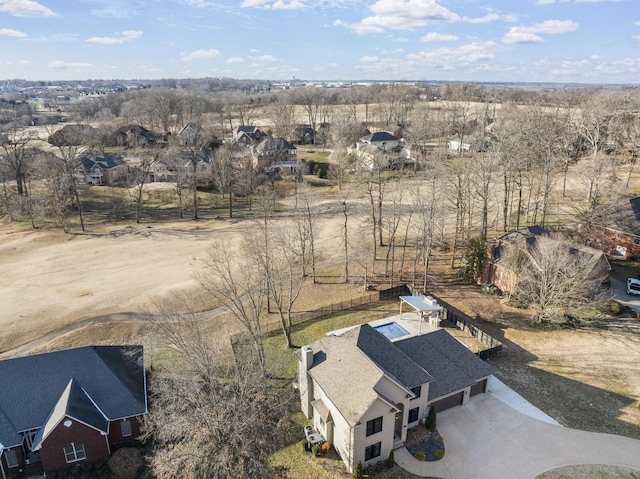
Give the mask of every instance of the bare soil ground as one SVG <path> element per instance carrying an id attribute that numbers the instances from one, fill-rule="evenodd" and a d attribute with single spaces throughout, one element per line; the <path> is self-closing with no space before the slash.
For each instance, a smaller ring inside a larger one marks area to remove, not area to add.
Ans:
<path id="1" fill-rule="evenodd" d="M 184 221 L 138 225 L 91 225 L 85 234 L 66 234 L 56 231 L 17 231 L 12 224 L 0 224 L 0 351 L 11 355 L 14 348 L 44 337 L 44 341 L 23 352 L 98 343 L 133 342 L 152 343 L 151 325 L 137 321 L 135 316 L 159 298 L 165 298 L 177 293 L 190 293 L 204 301 L 203 310 L 217 306 L 206 302 L 196 278 L 201 273 L 213 239 L 220 239 L 232 247 L 237 246 L 239 236 L 253 227 L 251 220 L 212 220 Z M 544 411 L 567 426 L 640 438 L 640 321 L 630 317 L 587 322 L 576 330 L 534 328 L 528 321 L 526 311 L 509 308 L 496 296 L 482 294 L 477 286 L 455 283 L 456 272 L 445 271 L 446 258 L 441 273 L 430 278 L 429 290 L 474 317 L 478 314 L 485 319 L 481 326 L 504 342 L 505 348 L 501 356 L 491 361 L 496 368 L 498 377 Z M 359 284 L 342 285 L 340 266 L 330 264 L 341 256 L 341 227 L 343 219 L 339 210 L 337 193 L 325 194 L 319 238 L 322 260 L 327 263 L 321 285 L 307 288 L 296 309 L 308 310 L 354 297 L 362 293 Z M 239 328 L 227 318 L 215 315 L 210 324 L 218 333 L 229 334 Z M 367 238 L 366 214 L 355 212 L 351 232 L 354 237 Z M 575 476 L 550 476 L 543 478 L 580 477 L 581 468 Z M 361 199 L 353 195 L 354 205 Z"/>
<path id="2" fill-rule="evenodd" d="M 217 307 L 203 293 L 197 276 L 206 273 L 206 262 L 214 241 L 221 241 L 233 251 L 238 249 L 240 235 L 250 232 L 255 226 L 252 220 L 216 220 L 183 221 L 137 225 L 90 225 L 85 233 L 65 234 L 57 230 L 19 232 L 10 224 L 0 224 L 0 296 L 2 300 L 0 311 L 0 354 L 51 334 L 64 333 L 65 339 L 59 345 L 70 345 L 74 325 L 81 324 L 83 331 L 77 334 L 77 339 L 98 341 L 109 329 L 96 323 L 117 323 L 109 330 L 121 332 L 115 336 L 131 338 L 139 327 L 130 324 L 136 314 L 144 311 L 156 301 L 180 294 L 188 294 L 194 297 L 203 311 Z M 334 221 L 330 205 L 319 223 L 318 244 L 322 245 L 318 258 L 325 266 L 318 279 L 320 283 L 311 290 L 307 288 L 295 308 L 303 311 L 346 300 L 363 293 L 356 284 L 334 286 L 341 281 L 341 270 L 330 268 L 331 261 L 340 255 L 340 221 Z M 217 317 L 218 323 L 226 320 Z M 35 349 L 45 346 L 39 343 Z"/>

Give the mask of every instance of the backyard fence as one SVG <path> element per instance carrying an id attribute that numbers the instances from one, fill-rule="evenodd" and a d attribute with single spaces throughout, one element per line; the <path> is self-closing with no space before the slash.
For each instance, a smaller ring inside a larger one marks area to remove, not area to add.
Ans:
<path id="1" fill-rule="evenodd" d="M 496 356 L 502 351 L 502 343 L 484 331 L 466 314 L 452 306 L 435 295 L 429 293 L 429 295 L 436 299 L 439 305 L 443 307 L 447 321 L 453 324 L 459 329 L 467 332 L 473 337 L 488 348 L 476 353 L 483 360 Z M 412 294 L 421 294 L 420 292 L 412 291 Z"/>
<path id="2" fill-rule="evenodd" d="M 371 291 L 361 296 L 345 301 L 331 304 L 315 310 L 292 313 L 292 325 L 295 326 L 333 315 L 337 313 L 359 308 L 365 305 L 381 301 L 397 300 L 400 295 L 417 295 L 423 293 L 403 283 L 403 285 L 377 291 Z M 502 349 L 502 343 L 491 336 L 478 327 L 469 316 L 434 295 L 429 293 L 444 309 L 447 320 L 458 328 L 468 333 L 488 348 L 476 353 L 482 360 L 498 355 Z M 279 320 L 274 320 L 263 325 L 263 334 L 271 335 L 281 331 L 281 326 Z M 231 344 L 235 345 L 250 340 L 248 333 L 242 331 L 230 336 Z"/>
<path id="3" fill-rule="evenodd" d="M 396 299 L 401 294 L 407 294 L 408 288 L 404 285 L 397 287 L 384 290 L 378 290 L 370 291 L 358 297 L 337 303 L 331 304 L 315 310 L 307 311 L 293 312 L 291 316 L 293 326 L 295 326 L 333 315 L 337 313 L 359 308 L 365 305 L 380 301 Z M 279 320 L 274 320 L 268 322 L 263 325 L 263 333 L 268 336 L 281 331 L 281 326 Z M 232 344 L 245 341 L 250 339 L 248 333 L 242 331 L 231 335 L 230 339 Z"/>

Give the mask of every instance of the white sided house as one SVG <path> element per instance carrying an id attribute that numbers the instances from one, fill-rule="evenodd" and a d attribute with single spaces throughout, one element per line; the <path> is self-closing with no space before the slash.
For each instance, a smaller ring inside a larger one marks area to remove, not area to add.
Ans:
<path id="1" fill-rule="evenodd" d="M 348 330 L 336 332 L 300 349 L 297 353 L 299 361 L 299 383 L 302 411 L 313 423 L 315 428 L 337 451 L 351 472 L 360 461 L 364 467 L 386 459 L 392 450 L 403 446 L 407 438 L 407 429 L 420 425 L 420 420 L 426 417 L 430 405 L 439 411 L 467 403 L 470 397 L 487 391 L 489 376 L 493 373 L 493 369 L 442 328 L 423 334 L 410 334 L 390 340 L 378 327 L 364 324 Z"/>

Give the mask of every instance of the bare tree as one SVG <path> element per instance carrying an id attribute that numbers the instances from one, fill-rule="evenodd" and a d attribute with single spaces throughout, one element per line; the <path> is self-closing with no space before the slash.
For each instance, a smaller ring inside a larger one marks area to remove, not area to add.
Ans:
<path id="1" fill-rule="evenodd" d="M 293 97 L 293 101 L 302 107 L 307 117 L 308 125 L 316 132 L 316 126 L 319 110 L 324 102 L 323 91 L 319 88 L 312 87 L 302 89 L 294 90 Z"/>
<path id="2" fill-rule="evenodd" d="M 603 286 L 603 281 L 607 276 L 607 267 L 594 252 L 575 249 L 564 241 L 543 237 L 537 239 L 534 247 L 528 251 L 522 251 L 519 259 L 518 288 L 521 298 L 527 301 L 536 308 L 535 322 L 558 321 L 562 319 L 566 311 L 580 312 L 588 308 L 594 308 L 608 297 Z"/>
<path id="3" fill-rule="evenodd" d="M 149 178 L 150 172 L 153 165 L 158 159 L 161 151 L 157 150 L 153 153 L 145 151 L 140 152 L 140 160 L 134 165 L 129 165 L 127 176 L 131 187 L 130 194 L 133 198 L 136 204 L 136 223 L 139 224 L 141 220 L 141 216 L 144 193 L 144 188 Z"/>
<path id="4" fill-rule="evenodd" d="M 16 182 L 17 194 L 20 196 L 28 194 L 26 186 L 29 167 L 37 151 L 32 147 L 34 138 L 31 134 L 20 128 L 10 128 L 0 133 L 0 163 L 4 163 L 13 174 Z"/>
<path id="5" fill-rule="evenodd" d="M 213 339 L 214 334 L 196 313 L 190 312 L 178 315 L 171 305 L 164 306 L 150 318 L 171 357 L 171 361 L 154 368 L 153 379 L 150 383 L 150 400 L 154 406 L 145 420 L 145 439 L 151 444 L 149 462 L 153 475 L 160 479 L 183 478 L 272 477 L 267 461 L 267 456 L 281 444 L 279 439 L 286 400 L 278 390 L 270 389 L 261 372 L 248 358 L 241 356 L 231 357 L 224 352 L 229 350 L 224 344 Z"/>
<path id="6" fill-rule="evenodd" d="M 311 189 L 307 186 L 302 186 L 300 193 L 298 193 L 296 216 L 293 217 L 294 226 L 297 236 L 298 246 L 301 256 L 301 264 L 304 269 L 303 272 L 306 277 L 306 266 L 311 265 L 313 283 L 316 283 L 316 262 L 317 250 L 316 240 L 318 229 L 318 214 L 317 199 Z"/>
<path id="7" fill-rule="evenodd" d="M 66 131 L 61 130 L 50 135 L 48 140 L 53 146 L 57 154 L 53 158 L 57 164 L 57 173 L 54 175 L 59 179 L 49 183 L 56 188 L 60 188 L 67 189 L 68 195 L 71 199 L 73 208 L 77 210 L 78 216 L 80 222 L 81 230 L 85 231 L 82 203 L 80 197 L 80 190 L 76 175 L 76 170 L 80 167 L 83 155 L 88 155 L 97 146 L 97 140 L 90 129 L 78 128 L 69 128 L 65 127 Z M 56 195 L 61 201 L 65 195 L 62 189 Z M 66 222 L 64 226 L 66 230 Z"/>
<path id="8" fill-rule="evenodd" d="M 228 193 L 228 202 L 229 218 L 233 218 L 233 198 L 234 192 L 242 166 L 243 155 L 241 150 L 235 145 L 231 144 L 227 144 L 215 150 L 214 149 L 212 170 L 214 183 L 224 200 L 224 195 Z"/>
<path id="9" fill-rule="evenodd" d="M 204 274 L 200 275 L 199 280 L 208 293 L 215 299 L 217 303 L 222 304 L 244 328 L 250 338 L 255 351 L 259 367 L 266 378 L 267 372 L 266 358 L 263 343 L 265 335 L 262 316 L 266 304 L 267 286 L 263 277 L 255 274 L 256 266 L 251 255 L 253 249 L 252 238 L 248 236 L 243 239 L 243 244 L 239 254 L 234 255 L 227 243 L 220 241 L 214 243 L 209 257 L 206 262 L 207 268 Z"/>
<path id="10" fill-rule="evenodd" d="M 266 107 L 267 113 L 275 125 L 274 128 L 274 137 L 283 138 L 287 139 L 292 138 L 294 127 L 296 123 L 296 106 L 288 95 L 284 93 L 279 94 L 271 97 Z"/>

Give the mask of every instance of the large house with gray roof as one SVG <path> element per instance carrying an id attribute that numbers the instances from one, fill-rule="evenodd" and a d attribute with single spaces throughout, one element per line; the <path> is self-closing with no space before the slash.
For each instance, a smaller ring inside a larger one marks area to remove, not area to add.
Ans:
<path id="1" fill-rule="evenodd" d="M 360 461 L 365 467 L 387 458 L 391 451 L 403 445 L 407 437 L 407 430 L 420 424 L 420 420 L 426 417 L 430 406 L 439 411 L 467 403 L 472 396 L 486 392 L 493 369 L 442 328 L 428 333 L 390 339 L 368 323 L 357 327 L 332 334 L 302 348 L 297 352 L 299 363 L 299 387 L 302 412 L 312 420 L 317 431 L 334 447 L 351 471 Z"/>
<path id="2" fill-rule="evenodd" d="M 0 361 L 0 478 L 5 479 L 22 475 L 28 476 L 108 459 L 114 447 L 131 442 L 139 435 L 143 417 L 147 412 L 146 381 L 142 346 L 91 346 L 47 353 Z"/>

